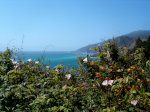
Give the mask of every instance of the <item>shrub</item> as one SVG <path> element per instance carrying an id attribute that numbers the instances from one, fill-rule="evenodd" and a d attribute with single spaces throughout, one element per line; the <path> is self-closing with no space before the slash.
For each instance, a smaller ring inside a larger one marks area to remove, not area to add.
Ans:
<path id="1" fill-rule="evenodd" d="M 98 54 L 96 59 L 93 59 L 88 56 L 86 57 L 78 57 L 79 68 L 72 67 L 71 69 L 63 65 L 59 65 L 54 68 L 50 68 L 49 66 L 44 66 L 36 62 L 30 60 L 26 62 L 21 61 L 17 62 L 15 57 L 11 60 L 11 54 L 12 52 L 8 49 L 3 53 L 0 54 L 0 81 L 1 79 L 0 88 L 0 111 L 11 111 L 16 112 L 21 111 L 26 112 L 30 111 L 37 112 L 70 112 L 74 111 L 101 112 L 131 112 L 138 111 L 136 112 L 146 111 L 150 111 L 150 61 L 145 58 L 144 48 L 138 48 L 135 52 L 131 53 L 125 48 L 119 48 L 113 43 L 107 43 L 102 46 L 98 45 L 94 50 L 97 50 Z"/>

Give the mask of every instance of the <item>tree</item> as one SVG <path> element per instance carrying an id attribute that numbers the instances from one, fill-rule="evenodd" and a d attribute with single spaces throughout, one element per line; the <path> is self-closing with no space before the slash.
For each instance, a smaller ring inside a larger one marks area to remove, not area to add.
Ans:
<path id="1" fill-rule="evenodd" d="M 149 59 L 150 57 L 150 36 L 149 36 L 147 41 L 145 43 L 144 47 L 145 49 L 144 50 L 146 58 Z"/>
<path id="2" fill-rule="evenodd" d="M 113 61 L 117 61 L 119 56 L 118 51 L 118 47 L 115 41 L 110 44 L 111 53 L 110 54 Z"/>
<path id="3" fill-rule="evenodd" d="M 142 41 L 139 37 L 136 41 L 135 49 L 138 48 L 144 48 L 145 57 L 148 59 L 150 58 L 150 35 L 147 40 L 148 41 Z"/>
<path id="4" fill-rule="evenodd" d="M 135 47 L 137 48 L 141 48 L 143 45 L 143 43 L 141 39 L 139 37 L 136 41 L 136 46 Z"/>

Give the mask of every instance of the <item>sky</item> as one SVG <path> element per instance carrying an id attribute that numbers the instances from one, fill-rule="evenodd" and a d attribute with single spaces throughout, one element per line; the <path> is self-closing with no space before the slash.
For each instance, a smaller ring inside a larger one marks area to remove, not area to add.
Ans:
<path id="1" fill-rule="evenodd" d="M 128 33 L 133 31 L 142 30 L 150 30 L 150 0 L 0 0 L 0 51 L 5 50 L 7 46 L 12 49 L 19 49 L 23 48 L 24 51 L 73 51 L 84 46 L 106 40 L 113 37 Z"/>

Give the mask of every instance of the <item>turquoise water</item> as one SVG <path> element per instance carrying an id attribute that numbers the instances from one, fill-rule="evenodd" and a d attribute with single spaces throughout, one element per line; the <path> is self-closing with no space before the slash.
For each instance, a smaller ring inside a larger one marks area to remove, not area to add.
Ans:
<path id="1" fill-rule="evenodd" d="M 41 59 L 41 63 L 43 63 L 52 66 L 50 67 L 55 67 L 56 65 L 61 64 L 71 67 L 73 66 L 77 67 L 77 65 L 76 61 L 77 61 L 76 57 L 79 56 L 86 56 L 86 53 L 70 52 L 22 52 L 14 54 L 19 58 L 21 58 L 21 60 L 27 61 L 28 59 L 35 60 L 33 61 L 40 59 Z"/>

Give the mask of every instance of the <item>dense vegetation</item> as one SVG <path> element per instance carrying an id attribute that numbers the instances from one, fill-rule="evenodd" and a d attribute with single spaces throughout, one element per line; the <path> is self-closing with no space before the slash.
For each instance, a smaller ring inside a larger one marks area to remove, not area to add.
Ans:
<path id="1" fill-rule="evenodd" d="M 146 41 L 142 41 L 139 37 L 136 41 L 136 44 L 135 49 L 138 48 L 144 48 L 144 53 L 146 58 L 148 59 L 150 56 L 150 35 Z"/>
<path id="2" fill-rule="evenodd" d="M 98 45 L 94 50 L 98 51 L 98 57 L 92 60 L 88 55 L 86 58 L 78 57 L 79 68 L 74 68 L 73 66 L 70 70 L 67 66 L 59 65 L 53 69 L 48 66 L 42 64 L 37 61 L 33 61 L 29 58 L 26 63 L 21 60 L 16 61 L 17 56 L 12 59 L 12 52 L 8 49 L 4 52 L 0 54 L 0 112 L 31 112 L 29 111 L 37 112 L 81 112 L 79 111 L 88 112 L 148 112 L 150 109 L 150 60 L 145 57 L 145 48 L 138 48 L 133 52 L 128 52 L 128 48 L 121 48 L 117 47 L 115 43 L 107 43 L 102 46 Z"/>
<path id="3" fill-rule="evenodd" d="M 115 37 L 111 39 L 105 40 L 106 41 L 102 40 L 101 41 L 100 43 L 101 45 L 107 42 L 109 42 L 115 40 L 115 42 L 116 42 L 118 46 L 127 47 L 129 49 L 133 49 L 135 46 L 136 41 L 139 37 L 143 40 L 147 39 L 147 38 L 150 34 L 150 30 L 140 30 L 132 32 L 131 32 L 127 34 L 122 35 L 117 37 Z M 82 52 L 89 52 L 87 53 L 93 52 L 93 53 L 95 52 L 88 49 L 96 47 L 99 43 L 94 44 L 88 45 L 77 50 L 77 51 Z"/>

